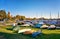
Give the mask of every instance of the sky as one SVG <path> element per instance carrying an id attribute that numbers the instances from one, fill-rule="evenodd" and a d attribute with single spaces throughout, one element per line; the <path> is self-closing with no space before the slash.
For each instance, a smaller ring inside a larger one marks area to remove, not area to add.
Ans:
<path id="1" fill-rule="evenodd" d="M 40 18 L 41 17 L 50 18 L 50 12 L 52 17 L 53 18 L 57 18 L 58 12 L 60 12 L 60 0 L 0 0 L 0 10 L 5 10 L 8 14 L 8 12 L 12 13 L 10 14 L 14 16 L 17 15 L 23 15 L 24 16 L 34 18 L 32 17 Z"/>

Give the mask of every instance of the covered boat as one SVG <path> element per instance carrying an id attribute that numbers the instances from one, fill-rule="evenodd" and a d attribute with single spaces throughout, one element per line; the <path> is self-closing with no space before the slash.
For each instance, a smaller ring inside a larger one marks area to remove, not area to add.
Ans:
<path id="1" fill-rule="evenodd" d="M 55 25 L 51 25 L 47 28 L 50 29 L 56 29 L 56 26 Z"/>
<path id="2" fill-rule="evenodd" d="M 39 28 L 45 23 L 42 21 L 38 22 L 40 23 L 35 24 L 35 27 Z"/>
<path id="3" fill-rule="evenodd" d="M 41 28 L 46 29 L 49 27 L 46 25 L 42 25 Z"/>

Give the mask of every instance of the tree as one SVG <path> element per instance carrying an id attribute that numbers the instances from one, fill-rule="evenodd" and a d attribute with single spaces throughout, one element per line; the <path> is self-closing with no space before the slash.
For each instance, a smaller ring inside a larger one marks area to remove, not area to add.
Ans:
<path id="1" fill-rule="evenodd" d="M 36 18 L 33 18 L 33 20 L 36 20 Z"/>
<path id="2" fill-rule="evenodd" d="M 32 20 L 32 18 L 26 18 L 26 20 Z"/>
<path id="3" fill-rule="evenodd" d="M 16 19 L 21 20 L 25 20 L 25 16 L 16 15 Z"/>
<path id="4" fill-rule="evenodd" d="M 21 19 L 21 16 L 20 15 L 16 15 L 16 19 L 19 19 L 17 20 Z"/>
<path id="5" fill-rule="evenodd" d="M 6 14 L 5 10 L 0 10 L 0 19 L 5 19 L 6 18 Z"/>
<path id="6" fill-rule="evenodd" d="M 25 20 L 25 16 L 21 16 L 21 19 L 19 20 Z"/>
<path id="7" fill-rule="evenodd" d="M 13 18 L 12 17 L 10 13 L 11 12 L 8 12 L 7 17 L 9 19 Z"/>

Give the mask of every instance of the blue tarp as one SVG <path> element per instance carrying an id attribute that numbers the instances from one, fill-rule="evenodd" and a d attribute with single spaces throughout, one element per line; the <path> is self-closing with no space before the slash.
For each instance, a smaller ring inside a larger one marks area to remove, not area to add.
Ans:
<path id="1" fill-rule="evenodd" d="M 57 24 L 57 22 L 55 21 L 50 21 L 46 23 L 50 24 Z"/>
<path id="2" fill-rule="evenodd" d="M 40 28 L 42 25 L 43 24 L 35 24 L 35 27 Z"/>
<path id="3" fill-rule="evenodd" d="M 32 37 L 36 37 L 38 35 L 42 33 L 39 32 L 34 32 L 32 35 Z"/>

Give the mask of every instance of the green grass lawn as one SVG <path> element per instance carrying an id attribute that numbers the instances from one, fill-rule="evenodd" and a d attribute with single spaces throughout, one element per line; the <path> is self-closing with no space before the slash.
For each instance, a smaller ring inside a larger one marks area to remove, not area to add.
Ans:
<path id="1" fill-rule="evenodd" d="M 60 39 L 60 30 L 51 30 L 43 29 L 42 32 L 43 34 L 38 36 L 34 38 L 30 35 L 27 35 L 15 33 L 11 30 L 7 30 L 6 28 L 10 28 L 12 26 L 0 26 L 0 39 Z M 39 28 L 26 27 L 20 27 L 20 29 L 29 28 L 31 28 L 33 30 L 39 30 Z"/>

